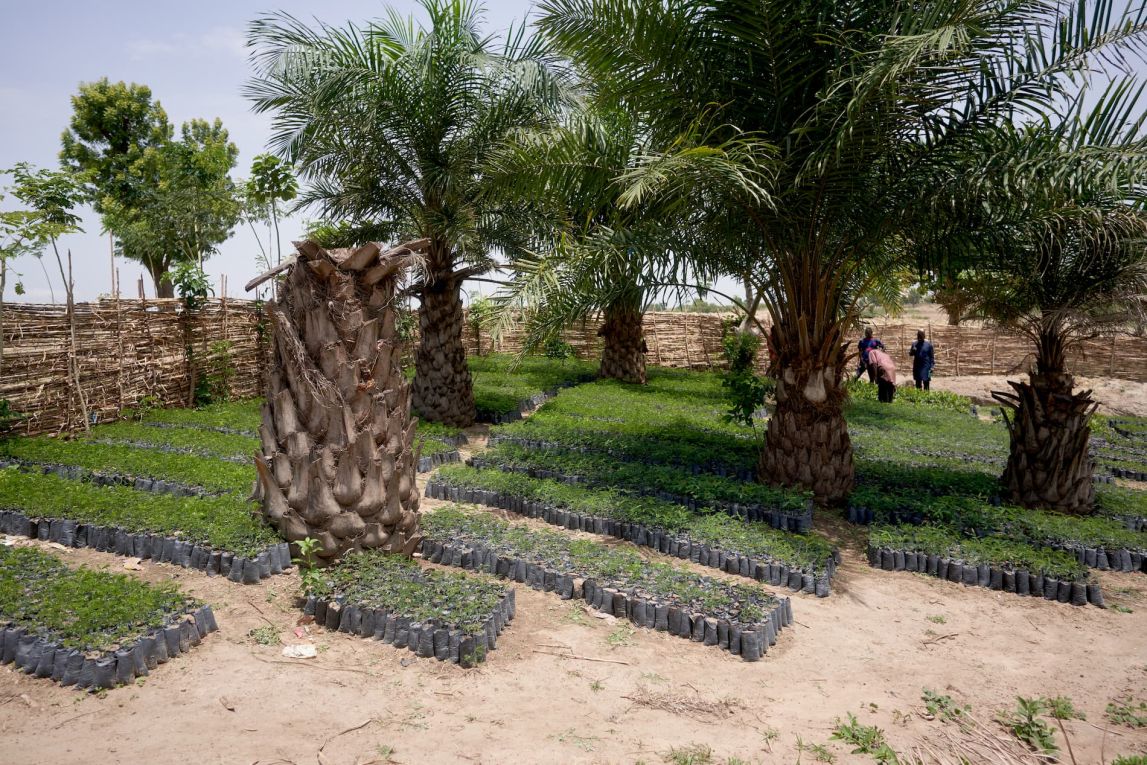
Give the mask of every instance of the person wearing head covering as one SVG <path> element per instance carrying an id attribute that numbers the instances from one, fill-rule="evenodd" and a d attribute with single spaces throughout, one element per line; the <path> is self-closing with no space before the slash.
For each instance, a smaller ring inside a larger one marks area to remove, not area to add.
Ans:
<path id="1" fill-rule="evenodd" d="M 874 337 L 874 332 L 872 327 L 866 327 L 863 338 L 858 343 L 858 348 L 860 355 L 856 378 L 859 379 L 862 374 L 867 371 L 870 382 L 875 384 L 876 378 L 874 371 L 870 365 L 870 351 L 875 348 L 880 349 L 884 349 L 884 345 L 879 339 Z"/>
<path id="2" fill-rule="evenodd" d="M 933 345 L 925 339 L 925 333 L 922 329 L 917 331 L 917 339 L 912 345 L 908 354 L 913 357 L 913 377 L 916 389 L 930 390 L 930 379 L 935 362 Z"/>
<path id="3" fill-rule="evenodd" d="M 869 368 L 871 373 L 875 375 L 878 388 L 878 400 L 883 403 L 892 403 L 895 392 L 896 382 L 896 373 L 895 364 L 891 357 L 882 349 L 873 349 L 869 350 Z"/>

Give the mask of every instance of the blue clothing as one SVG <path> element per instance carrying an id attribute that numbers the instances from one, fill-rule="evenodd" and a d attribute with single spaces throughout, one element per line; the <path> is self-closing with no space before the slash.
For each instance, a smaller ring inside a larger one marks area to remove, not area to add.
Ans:
<path id="1" fill-rule="evenodd" d="M 858 343 L 858 348 L 860 352 L 860 363 L 866 367 L 869 363 L 869 351 L 874 348 L 878 348 L 883 349 L 884 347 L 881 341 L 876 338 L 862 338 Z"/>
<path id="2" fill-rule="evenodd" d="M 935 363 L 933 346 L 928 340 L 914 342 L 910 348 L 909 353 L 913 358 L 913 376 L 915 380 L 930 380 L 933 367 Z"/>

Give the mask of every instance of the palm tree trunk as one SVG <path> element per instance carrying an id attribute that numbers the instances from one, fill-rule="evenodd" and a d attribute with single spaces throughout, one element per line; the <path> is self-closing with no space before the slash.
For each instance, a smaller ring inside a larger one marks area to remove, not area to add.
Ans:
<path id="1" fill-rule="evenodd" d="M 854 484 L 853 452 L 843 412 L 845 397 L 842 381 L 846 358 L 846 346 L 841 342 L 840 323 L 832 323 L 819 339 L 802 332 L 806 343 L 785 342 L 786 335 L 775 322 L 768 335 L 772 372 L 776 377 L 776 407 L 767 427 L 766 441 L 758 465 L 758 480 L 773 485 L 800 487 L 811 490 L 819 502 L 839 502 L 848 496 Z"/>
<path id="2" fill-rule="evenodd" d="M 413 390 L 414 409 L 425 419 L 457 427 L 467 427 L 475 421 L 476 413 L 470 372 L 467 365 L 463 337 L 464 314 L 460 294 L 460 286 L 448 272 L 426 286 L 421 293 L 421 309 L 419 313 L 420 337 L 415 359 L 416 372 Z"/>
<path id="3" fill-rule="evenodd" d="M 1014 392 L 993 392 L 993 397 L 1002 404 L 1010 437 L 1009 458 L 1001 479 L 1007 499 L 1026 507 L 1040 507 L 1078 515 L 1090 514 L 1094 508 L 1093 460 L 1089 454 L 1090 419 L 1097 406 L 1088 390 L 1078 394 L 1073 392 L 1074 378 L 1065 372 L 1066 342 L 1060 329 L 1054 325 L 1042 328 L 1038 335 L 1037 366 L 1028 383 L 1008 381 Z"/>
<path id="4" fill-rule="evenodd" d="M 598 333 L 603 339 L 604 343 L 598 376 L 636 384 L 645 384 L 647 379 L 645 354 L 647 350 L 642 328 L 642 313 L 637 307 L 629 303 L 614 302 L 604 309 L 604 322 Z"/>
<path id="5" fill-rule="evenodd" d="M 278 301 L 269 308 L 274 340 L 272 365 L 260 431 L 263 453 L 256 458 L 259 481 L 256 488 L 266 519 L 291 543 L 311 536 L 319 541 L 318 556 L 329 560 L 349 551 L 372 547 L 409 556 L 419 543 L 419 496 L 415 483 L 418 456 L 413 443 L 417 420 L 411 417 L 410 386 L 403 375 L 397 345 L 394 300 L 396 277 L 405 265 L 405 255 L 380 254 L 378 246 L 370 243 L 354 251 L 324 251 L 311 241 L 299 245 L 300 260 L 286 279 Z"/>

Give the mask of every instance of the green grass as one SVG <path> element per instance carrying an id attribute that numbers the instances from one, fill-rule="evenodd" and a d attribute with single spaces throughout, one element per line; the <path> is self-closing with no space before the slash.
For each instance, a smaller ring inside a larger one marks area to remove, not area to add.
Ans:
<path id="1" fill-rule="evenodd" d="M 77 466 L 88 470 L 167 480 L 197 487 L 213 492 L 248 493 L 252 487 L 255 475 L 253 466 L 236 464 L 199 456 L 168 453 L 126 446 L 98 444 L 43 437 L 9 439 L 0 443 L 0 456 L 38 463 L 50 463 Z"/>
<path id="2" fill-rule="evenodd" d="M 907 551 L 952 558 L 968 564 L 980 564 L 1045 574 L 1061 580 L 1074 581 L 1085 581 L 1089 578 L 1088 569 L 1071 554 L 1032 546 L 999 537 L 969 538 L 950 528 L 930 526 L 900 525 L 896 526 L 873 526 L 869 533 L 870 543 L 878 548 Z"/>
<path id="3" fill-rule="evenodd" d="M 96 525 L 120 526 L 134 533 L 151 533 L 177 537 L 196 544 L 203 544 L 240 555 L 252 556 L 280 540 L 257 516 L 257 506 L 232 495 L 208 498 L 182 497 L 144 492 L 124 487 L 101 487 L 54 476 L 22 472 L 14 468 L 0 469 L 0 508 L 20 511 L 31 517 L 63 518 Z"/>
<path id="4" fill-rule="evenodd" d="M 535 563 L 584 578 L 594 578 L 602 587 L 615 586 L 624 590 L 634 589 L 660 599 L 672 599 L 695 610 L 718 617 L 723 616 L 747 625 L 760 623 L 777 603 L 776 598 L 757 587 L 731 584 L 664 564 L 648 561 L 633 550 L 612 547 L 587 539 L 575 539 L 555 531 L 533 530 L 522 524 L 510 523 L 483 513 L 471 512 L 457 506 L 446 506 L 424 516 L 422 525 L 428 537 L 442 543 L 480 544 Z"/>
<path id="5" fill-rule="evenodd" d="M 830 543 L 815 534 L 803 535 L 773 529 L 768 524 L 742 521 L 721 513 L 697 512 L 680 505 L 649 497 L 630 497 L 611 489 L 598 490 L 496 470 L 481 470 L 461 465 L 450 465 L 439 470 L 437 474 L 451 485 L 499 492 L 545 503 L 584 515 L 599 516 L 680 534 L 715 548 L 757 558 L 769 559 L 821 575 L 833 551 Z"/>
<path id="6" fill-rule="evenodd" d="M 326 599 L 340 598 L 349 603 L 399 614 L 421 622 L 429 621 L 470 634 L 477 632 L 495 611 L 506 592 L 506 587 L 490 577 L 420 568 L 414 561 L 376 551 L 364 551 L 346 557 L 332 567 L 322 570 L 309 594 Z"/>
<path id="7" fill-rule="evenodd" d="M 30 548 L 11 548 L 0 546 L 0 617 L 63 646 L 88 652 L 107 652 L 167 624 L 173 616 L 192 610 L 199 605 L 184 595 L 171 583 L 151 585 L 120 574 L 111 574 L 82 568 L 71 569 L 52 555 Z"/>

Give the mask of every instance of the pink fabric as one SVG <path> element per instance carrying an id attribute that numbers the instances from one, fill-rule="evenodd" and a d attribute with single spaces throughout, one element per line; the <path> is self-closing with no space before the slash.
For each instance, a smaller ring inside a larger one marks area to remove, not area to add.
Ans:
<path id="1" fill-rule="evenodd" d="M 869 363 L 876 368 L 877 379 L 884 379 L 893 384 L 896 384 L 896 369 L 894 361 L 884 350 L 878 349 L 871 349 L 869 352 Z"/>

